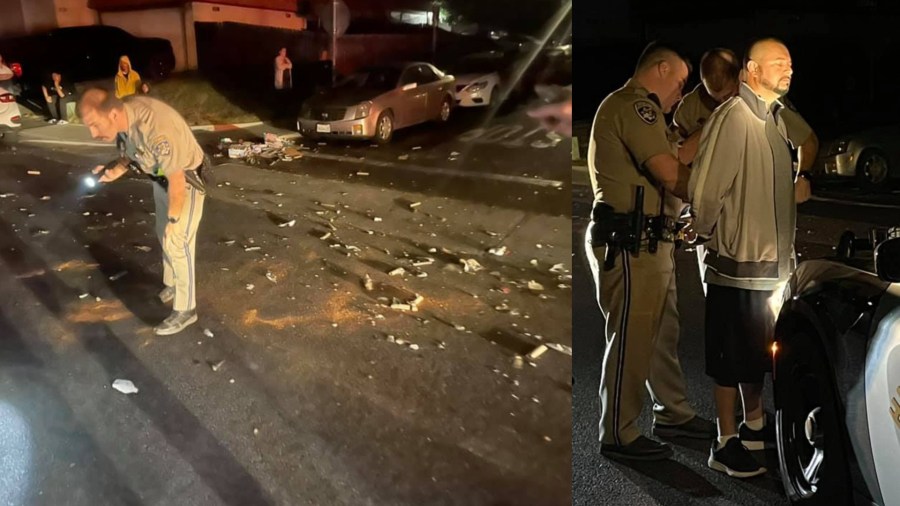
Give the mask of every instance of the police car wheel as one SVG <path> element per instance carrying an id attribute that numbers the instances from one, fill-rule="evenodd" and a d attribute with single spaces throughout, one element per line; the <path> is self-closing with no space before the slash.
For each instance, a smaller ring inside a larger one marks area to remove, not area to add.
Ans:
<path id="1" fill-rule="evenodd" d="M 868 191 L 890 191 L 890 165 L 887 157 L 882 151 L 872 148 L 864 150 L 857 162 L 856 168 L 858 181 L 861 188 Z"/>
<path id="2" fill-rule="evenodd" d="M 851 487 L 848 481 L 849 472 L 845 447 L 846 431 L 839 413 L 839 403 L 833 383 L 833 371 L 820 345 L 810 336 L 802 332 L 792 334 L 780 342 L 775 367 L 776 436 L 780 472 L 785 491 L 792 504 L 808 506 L 818 505 L 847 504 Z"/>

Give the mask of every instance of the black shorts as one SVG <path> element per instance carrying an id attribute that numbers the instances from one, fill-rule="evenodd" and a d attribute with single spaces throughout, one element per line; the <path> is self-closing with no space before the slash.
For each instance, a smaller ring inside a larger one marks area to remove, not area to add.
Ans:
<path id="1" fill-rule="evenodd" d="M 770 307 L 770 299 L 775 292 L 771 291 L 748 290 L 709 284 L 706 297 L 705 312 L 706 373 L 720 386 L 734 387 L 739 383 L 762 383 L 766 372 L 771 372 L 771 358 L 770 349 L 773 339 L 776 318 Z"/>

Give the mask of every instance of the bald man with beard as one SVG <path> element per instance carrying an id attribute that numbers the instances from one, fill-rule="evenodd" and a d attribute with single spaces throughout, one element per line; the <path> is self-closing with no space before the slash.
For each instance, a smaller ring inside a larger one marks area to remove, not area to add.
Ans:
<path id="1" fill-rule="evenodd" d="M 767 472 L 749 453 L 775 443 L 773 421 L 766 421 L 761 400 L 764 375 L 772 370 L 768 351 L 773 338 L 776 316 L 784 300 L 785 288 L 795 266 L 794 245 L 796 221 L 796 208 L 791 154 L 787 128 L 781 115 L 786 108 L 781 99 L 789 90 L 793 73 L 791 57 L 787 47 L 778 40 L 769 38 L 757 41 L 751 47 L 745 60 L 746 82 L 741 84 L 738 95 L 715 110 L 704 128 L 688 187 L 689 198 L 692 205 L 694 230 L 705 243 L 704 269 L 707 286 L 705 330 L 707 374 L 714 379 L 718 435 L 710 450 L 709 467 L 735 477 L 746 478 Z M 738 391 L 743 403 L 743 422 L 737 428 L 734 413 Z"/>

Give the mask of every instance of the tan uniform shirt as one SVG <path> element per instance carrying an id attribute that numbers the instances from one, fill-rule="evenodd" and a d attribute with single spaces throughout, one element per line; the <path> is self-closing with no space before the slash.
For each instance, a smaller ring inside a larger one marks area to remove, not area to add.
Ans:
<path id="1" fill-rule="evenodd" d="M 161 101 L 148 97 L 141 96 L 125 99 L 125 109 L 130 127 L 126 134 L 125 143 L 126 155 L 138 163 L 145 172 L 158 176 L 168 176 L 178 171 L 195 169 L 203 163 L 204 154 L 188 124 L 173 108 Z"/>
<path id="2" fill-rule="evenodd" d="M 696 86 L 693 90 L 684 97 L 674 113 L 672 129 L 676 132 L 680 140 L 684 140 L 703 126 L 718 105 L 715 101 L 706 91 L 702 83 Z"/>
<path id="3" fill-rule="evenodd" d="M 595 201 L 602 201 L 613 207 L 617 213 L 633 212 L 635 187 L 644 186 L 644 214 L 652 216 L 660 214 L 661 193 L 656 182 L 652 180 L 644 165 L 651 158 L 660 154 L 672 154 L 672 148 L 667 138 L 667 130 L 663 113 L 654 96 L 632 79 L 621 88 L 606 97 L 599 107 L 594 120 L 589 146 L 588 161 Z"/>

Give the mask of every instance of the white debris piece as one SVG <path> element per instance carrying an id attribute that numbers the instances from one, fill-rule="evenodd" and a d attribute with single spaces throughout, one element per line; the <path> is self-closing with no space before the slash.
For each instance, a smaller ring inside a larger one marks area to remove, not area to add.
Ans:
<path id="1" fill-rule="evenodd" d="M 527 356 L 529 359 L 533 360 L 539 357 L 549 349 L 545 344 L 541 344 L 532 350 Z"/>
<path id="2" fill-rule="evenodd" d="M 532 259 L 531 261 L 530 259 L 530 264 L 535 267 L 537 267 L 539 263 L 537 259 Z"/>
<path id="3" fill-rule="evenodd" d="M 88 297 L 89 295 L 88 293 L 84 293 L 80 295 L 79 294 L 79 299 L 84 299 Z"/>
<path id="4" fill-rule="evenodd" d="M 248 284 L 247 283 L 246 288 L 248 291 L 252 291 L 255 287 L 255 285 L 253 284 Z"/>
<path id="5" fill-rule="evenodd" d="M 507 247 L 506 246 L 503 246 L 499 247 L 491 248 L 487 251 L 491 254 L 497 256 L 502 256 L 506 255 L 507 251 Z"/>
<path id="6" fill-rule="evenodd" d="M 296 220 L 290 220 L 292 221 L 285 222 L 278 225 L 281 228 L 288 227 L 292 227 L 296 224 Z"/>
<path id="7" fill-rule="evenodd" d="M 412 149 L 413 151 L 420 150 L 423 148 L 420 146 L 416 146 L 412 147 Z"/>
<path id="8" fill-rule="evenodd" d="M 358 171 L 357 173 L 356 171 L 356 175 L 361 176 L 369 176 L 369 173 L 367 172 Z"/>
<path id="9" fill-rule="evenodd" d="M 550 272 L 552 273 L 556 273 L 560 274 L 562 273 L 566 273 L 567 271 L 565 268 L 564 264 L 560 263 L 559 264 L 555 264 L 551 267 Z"/>
<path id="10" fill-rule="evenodd" d="M 567 355 L 572 357 L 572 348 L 569 346 L 556 343 L 551 343 L 549 342 L 545 344 L 549 348 Z"/>
<path id="11" fill-rule="evenodd" d="M 16 195 L 12 193 L 2 193 L 4 194 L 0 194 L 0 198 L 6 198 L 11 197 Z"/>
<path id="12" fill-rule="evenodd" d="M 274 283 L 277 283 L 277 279 L 275 275 L 272 272 L 268 271 L 267 270 L 266 277 L 267 279 Z"/>
<path id="13" fill-rule="evenodd" d="M 460 259 L 460 261 L 463 265 L 464 271 L 468 273 L 471 272 L 475 272 L 485 269 L 477 260 L 473 259 Z"/>
<path id="14" fill-rule="evenodd" d="M 363 284 L 364 288 L 368 291 L 372 291 L 374 288 L 374 283 L 370 276 L 366 273 L 363 279 Z"/>
<path id="15" fill-rule="evenodd" d="M 527 285 L 530 290 L 537 291 L 543 291 L 544 289 L 543 285 L 533 280 L 529 280 L 531 281 L 528 281 Z"/>
<path id="16" fill-rule="evenodd" d="M 52 199 L 50 198 L 52 197 L 44 195 L 46 196 L 42 196 L 40 200 L 44 201 L 48 201 Z"/>
<path id="17" fill-rule="evenodd" d="M 332 235 L 332 233 L 330 232 L 328 232 L 326 233 L 320 237 L 321 240 L 325 240 L 329 239 Z"/>
<path id="18" fill-rule="evenodd" d="M 414 203 L 410 203 L 409 206 L 410 209 L 414 209 L 420 206 L 421 206 L 422 202 L 412 202 Z"/>
<path id="19" fill-rule="evenodd" d="M 209 338 L 213 338 L 214 336 L 213 332 L 209 329 L 207 328 L 203 330 L 204 335 Z"/>
<path id="20" fill-rule="evenodd" d="M 124 379 L 117 379 L 113 382 L 112 387 L 118 391 L 124 394 L 135 394 L 139 392 L 138 388 L 134 385 L 132 381 Z"/>
<path id="21" fill-rule="evenodd" d="M 209 364 L 211 368 L 214 372 L 218 372 L 224 364 L 226 360 L 220 360 L 220 361 L 213 363 Z"/>
<path id="22" fill-rule="evenodd" d="M 398 267 L 387 273 L 391 276 L 401 276 L 405 274 L 406 274 L 406 270 L 402 267 Z"/>
<path id="23" fill-rule="evenodd" d="M 420 259 L 413 261 L 412 265 L 416 267 L 426 266 L 431 265 L 435 262 L 435 258 L 425 257 L 420 258 Z"/>
<path id="24" fill-rule="evenodd" d="M 262 250 L 261 249 L 261 247 L 257 246 L 253 246 L 251 247 L 247 247 L 245 248 L 245 252 L 249 252 Z"/>
<path id="25" fill-rule="evenodd" d="M 419 349 L 419 345 L 414 343 L 412 344 L 410 344 L 409 348 L 414 351 L 420 350 Z"/>
<path id="26" fill-rule="evenodd" d="M 115 281 L 127 275 L 127 271 L 121 271 L 109 277 L 110 282 L 111 281 Z"/>
<path id="27" fill-rule="evenodd" d="M 229 246 L 235 244 L 236 241 L 234 240 L 227 240 L 226 242 L 225 240 L 223 244 Z"/>
<path id="28" fill-rule="evenodd" d="M 454 151 L 452 152 L 451 152 L 450 156 L 454 156 L 455 157 L 460 155 L 461 153 Z"/>
<path id="29" fill-rule="evenodd" d="M 151 250 L 151 248 L 147 246 L 140 245 L 136 245 L 135 248 L 136 249 L 142 252 L 150 252 Z"/>
<path id="30" fill-rule="evenodd" d="M 398 159 L 404 161 L 409 159 L 409 155 L 408 154 L 404 154 L 399 156 L 398 155 Z"/>
<path id="31" fill-rule="evenodd" d="M 373 217 L 373 221 L 376 222 L 381 222 L 383 221 L 381 217 Z"/>
<path id="32" fill-rule="evenodd" d="M 41 172 L 37 170 L 30 170 L 26 172 L 29 175 L 41 175 Z"/>

